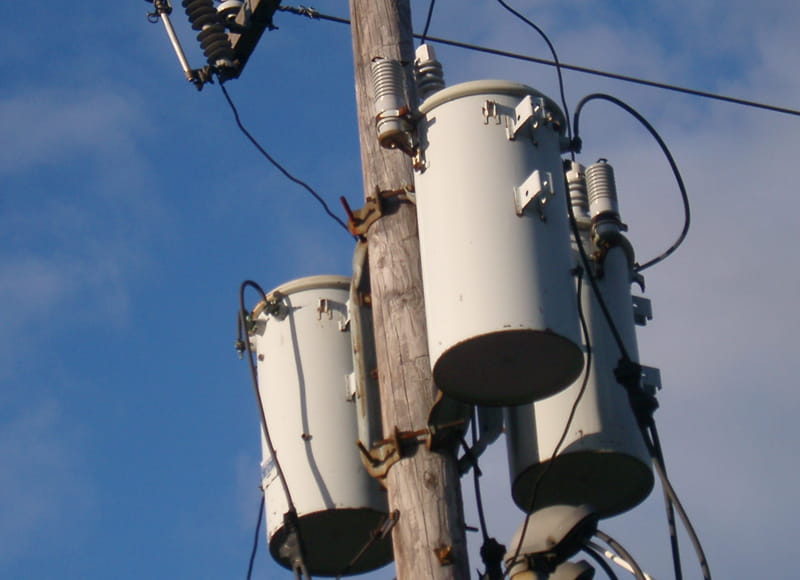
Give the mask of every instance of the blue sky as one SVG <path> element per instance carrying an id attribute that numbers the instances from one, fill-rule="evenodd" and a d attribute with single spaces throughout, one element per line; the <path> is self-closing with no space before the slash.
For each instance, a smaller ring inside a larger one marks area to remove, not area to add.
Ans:
<path id="1" fill-rule="evenodd" d="M 41 3 L 8 11 L 0 25 L 5 48 L 0 89 L 0 510 L 0 578 L 239 578 L 245 575 L 258 499 L 258 421 L 245 368 L 232 349 L 238 284 L 249 277 L 270 288 L 300 276 L 348 272 L 352 243 L 306 194 L 261 160 L 237 130 L 217 85 L 197 92 L 185 82 L 162 29 L 143 17 L 150 4 L 135 0 L 124 3 Z M 799 119 L 565 72 L 569 108 L 587 93 L 603 91 L 628 101 L 658 127 L 684 173 L 693 207 L 693 227 L 682 249 L 646 276 L 656 320 L 638 333 L 642 362 L 661 368 L 664 385 L 657 414 L 670 474 L 699 531 L 716 578 L 789 577 L 796 524 L 790 502 L 800 481 L 795 459 L 796 377 L 797 285 L 795 172 Z M 646 7 L 634 2 L 518 2 L 512 4 L 547 30 L 563 61 L 788 106 L 800 101 L 796 2 L 678 1 Z M 337 212 L 341 194 L 360 207 L 361 188 L 348 27 L 280 14 L 239 79 L 227 85 L 249 129 L 286 167 L 317 189 Z M 634 120 L 602 103 L 591 103 L 582 115 L 585 163 L 606 156 L 616 167 L 621 208 L 639 257 L 652 256 L 670 243 L 681 227 L 677 189 L 656 146 Z M 430 34 L 549 58 L 543 41 L 491 1 L 438 0 Z M 628 548 L 654 578 L 670 578 L 670 561 L 659 491 L 647 503 L 602 525 Z M 557 91 L 553 69 L 443 48 L 438 50 L 449 84 L 488 77 L 524 82 L 554 97 Z M 509 500 L 502 439 L 486 457 L 490 532 L 506 542 L 522 519 Z M 194 67 L 202 61 L 177 1 L 173 19 Z M 268 559 L 262 541 L 255 577 L 291 578 Z M 313 5 L 322 12 L 347 17 L 345 1 L 321 0 Z M 421 31 L 428 2 L 413 2 L 415 28 Z M 698 577 L 688 543 L 683 542 L 687 577 Z M 468 521 L 476 523 L 470 486 L 465 484 Z M 393 577 L 389 567 L 368 576 L 380 580 Z M 471 565 L 480 566 L 475 538 Z"/>

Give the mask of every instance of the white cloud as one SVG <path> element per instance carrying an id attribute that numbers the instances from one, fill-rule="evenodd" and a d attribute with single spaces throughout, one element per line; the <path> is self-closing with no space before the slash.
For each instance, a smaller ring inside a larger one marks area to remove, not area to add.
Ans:
<path id="1" fill-rule="evenodd" d="M 15 97 L 0 101 L 0 123 L 13 140 L 0 151 L 0 174 L 15 173 L 37 167 L 52 167 L 88 154 L 103 155 L 129 143 L 131 134 L 144 129 L 141 116 L 129 99 L 117 94 L 89 91 L 70 91 L 58 89 L 35 89 L 23 92 L 18 92 Z"/>
<path id="2" fill-rule="evenodd" d="M 70 545 L 83 536 L 80 523 L 91 517 L 94 503 L 91 485 L 82 471 L 82 454 L 73 429 L 57 403 L 51 400 L 29 406 L 11 420 L 0 422 L 0 464 L 4 465 L 0 473 L 0 526 L 0 565 L 4 565 L 33 549 L 36 544 L 44 540 Z M 61 533 L 67 528 L 73 531 L 68 534 Z"/>

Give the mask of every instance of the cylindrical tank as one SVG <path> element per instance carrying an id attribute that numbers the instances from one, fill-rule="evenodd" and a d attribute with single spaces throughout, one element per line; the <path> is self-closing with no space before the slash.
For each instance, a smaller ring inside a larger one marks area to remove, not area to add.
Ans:
<path id="1" fill-rule="evenodd" d="M 591 504 L 601 517 L 608 517 L 632 508 L 646 498 L 654 485 L 649 456 L 629 403 L 626 391 L 615 379 L 614 371 L 620 359 L 620 351 L 588 282 L 583 280 L 581 302 L 591 341 L 592 359 L 588 380 L 565 439 L 556 457 L 551 459 L 583 383 L 582 376 L 566 390 L 542 401 L 506 410 L 507 440 L 513 499 L 520 508 L 528 512 L 556 504 Z M 638 355 L 631 293 L 632 261 L 625 246 L 619 245 L 608 250 L 595 274 L 598 286 L 630 357 L 638 362 Z M 590 246 L 588 217 L 579 220 L 584 246 L 590 254 L 596 249 Z"/>
<path id="2" fill-rule="evenodd" d="M 388 512 L 385 494 L 363 468 L 355 443 L 358 438 L 357 409 L 351 379 L 353 360 L 348 318 L 349 278 L 335 276 L 314 276 L 293 281 L 276 288 L 253 311 L 254 328 L 250 336 L 257 353 L 259 386 L 271 439 L 298 514 L 300 535 L 305 548 L 305 564 L 312 575 L 335 575 L 342 571 L 366 543 Z M 262 472 L 267 520 L 267 536 L 272 556 L 285 567 L 291 564 L 278 553 L 288 536 L 282 516 L 288 511 L 288 502 L 262 432 Z M 375 543 L 349 572 L 354 574 L 375 569 L 391 561 L 391 544 L 387 539 Z"/>
<path id="3" fill-rule="evenodd" d="M 421 104 L 418 126 L 419 150 L 415 183 L 429 346 L 434 380 L 439 388 L 457 400 L 486 405 L 514 405 L 544 398 L 568 386 L 578 376 L 583 364 L 576 310 L 561 154 L 564 120 L 556 104 L 528 86 L 504 81 L 476 81 L 441 89 Z"/>

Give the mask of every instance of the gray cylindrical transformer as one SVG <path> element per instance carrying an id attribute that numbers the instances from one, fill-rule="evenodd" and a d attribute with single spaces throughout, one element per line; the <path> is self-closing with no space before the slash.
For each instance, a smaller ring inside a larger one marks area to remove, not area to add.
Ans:
<path id="1" fill-rule="evenodd" d="M 591 504 L 602 518 L 611 516 L 632 508 L 645 499 L 654 485 L 650 458 L 629 403 L 626 391 L 615 379 L 614 372 L 621 355 L 608 324 L 588 283 L 584 279 L 581 302 L 589 333 L 593 355 L 587 384 L 560 450 L 552 461 L 553 452 L 565 429 L 566 423 L 583 383 L 583 376 L 561 393 L 533 404 L 506 410 L 507 440 L 513 499 L 522 510 L 529 511 L 556 504 Z M 606 254 L 596 281 L 630 357 L 638 362 L 638 355 L 631 293 L 632 269 L 630 256 L 624 246 L 615 246 Z M 587 219 L 583 223 L 584 245 L 589 248 Z"/>
<path id="2" fill-rule="evenodd" d="M 415 182 L 429 348 L 434 379 L 440 389 L 455 399 L 486 405 L 515 405 L 547 397 L 568 386 L 578 376 L 583 363 L 576 310 L 562 164 L 560 154 L 564 123 L 562 113 L 553 102 L 526 85 L 502 81 L 475 81 L 441 89 L 421 104 L 418 124 L 419 152 Z"/>
<path id="3" fill-rule="evenodd" d="M 355 395 L 350 386 L 353 360 L 348 318 L 349 279 L 336 276 L 314 276 L 293 281 L 276 288 L 253 311 L 254 329 L 250 335 L 258 356 L 257 366 L 260 391 L 270 435 L 297 511 L 301 538 L 305 548 L 305 563 L 311 575 L 335 575 L 343 570 L 367 542 L 388 512 L 385 494 L 363 467 L 355 443 L 359 436 Z M 288 536 L 283 516 L 288 510 L 288 502 L 262 432 L 262 472 L 267 520 L 267 535 L 272 556 L 283 565 L 290 568 L 290 562 L 279 553 Z M 381 540 L 368 550 L 350 572 L 365 572 L 387 564 L 392 558 L 390 540 Z"/>

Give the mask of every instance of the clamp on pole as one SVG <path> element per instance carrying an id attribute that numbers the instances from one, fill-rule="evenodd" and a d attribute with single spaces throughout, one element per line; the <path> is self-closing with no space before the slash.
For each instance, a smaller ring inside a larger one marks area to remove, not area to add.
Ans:
<path id="1" fill-rule="evenodd" d="M 389 215 L 395 212 L 398 206 L 403 203 L 409 203 L 416 204 L 415 191 L 413 185 L 406 185 L 398 189 L 390 190 L 376 189 L 375 194 L 366 198 L 363 208 L 353 210 L 343 195 L 340 200 L 348 219 L 347 224 L 349 232 L 363 241 L 372 224 L 385 215 Z"/>

